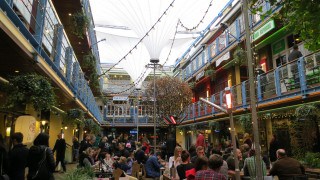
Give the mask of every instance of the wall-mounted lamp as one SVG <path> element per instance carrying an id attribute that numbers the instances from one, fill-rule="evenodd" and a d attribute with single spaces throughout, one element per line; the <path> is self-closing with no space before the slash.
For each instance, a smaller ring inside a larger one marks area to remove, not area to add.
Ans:
<path id="1" fill-rule="evenodd" d="M 6 136 L 9 137 L 11 132 L 11 127 L 7 127 L 6 130 Z"/>
<path id="2" fill-rule="evenodd" d="M 68 128 L 69 127 L 65 126 L 64 129 L 67 130 Z"/>

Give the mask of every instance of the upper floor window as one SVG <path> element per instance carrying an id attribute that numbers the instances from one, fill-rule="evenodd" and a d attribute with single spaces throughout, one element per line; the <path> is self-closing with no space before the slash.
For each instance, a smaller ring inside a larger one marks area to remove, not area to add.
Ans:
<path id="1" fill-rule="evenodd" d="M 214 40 L 214 41 L 210 46 L 211 50 L 210 48 L 211 52 L 211 57 L 214 57 L 216 55 L 216 51 L 217 45 L 216 44 L 216 40 Z"/>
<path id="2" fill-rule="evenodd" d="M 218 47 L 220 53 L 226 46 L 226 35 L 225 30 L 219 37 L 219 46 Z"/>

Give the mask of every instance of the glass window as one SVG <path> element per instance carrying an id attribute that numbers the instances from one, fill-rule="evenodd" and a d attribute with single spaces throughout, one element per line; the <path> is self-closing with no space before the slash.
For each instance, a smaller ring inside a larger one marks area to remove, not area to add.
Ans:
<path id="1" fill-rule="evenodd" d="M 244 20 L 243 14 L 242 13 L 239 17 L 239 18 L 240 32 L 243 33 L 245 29 Z"/>
<path id="2" fill-rule="evenodd" d="M 223 32 L 222 33 L 219 37 L 219 46 L 218 47 L 220 53 L 226 46 L 226 35 L 225 31 Z"/>
<path id="3" fill-rule="evenodd" d="M 208 52 L 209 48 L 205 48 L 204 53 L 203 51 L 204 60 L 204 64 L 205 64 L 209 61 L 208 56 Z"/>
<path id="4" fill-rule="evenodd" d="M 229 35 L 228 33 L 229 39 L 229 43 L 231 43 L 235 41 L 236 40 L 235 37 L 237 36 L 236 27 L 236 21 L 235 21 L 229 26 L 228 31 L 229 29 Z"/>
<path id="5" fill-rule="evenodd" d="M 216 54 L 216 40 L 214 40 L 214 42 L 210 45 L 211 49 L 211 57 L 214 57 Z"/>

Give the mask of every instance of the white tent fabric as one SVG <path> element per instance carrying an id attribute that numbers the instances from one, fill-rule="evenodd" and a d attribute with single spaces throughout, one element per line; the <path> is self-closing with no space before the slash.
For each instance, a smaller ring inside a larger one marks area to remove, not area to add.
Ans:
<path id="1" fill-rule="evenodd" d="M 148 64 L 150 57 L 148 52 L 144 44 L 140 44 L 136 49 L 136 50 L 129 54 L 119 65 L 121 67 L 128 72 L 134 83 L 136 88 L 141 88 L 142 83 L 147 76 L 151 71 L 151 69 L 148 69 L 144 66 Z M 100 53 L 102 57 L 106 57 L 106 59 L 110 58 L 111 59 L 120 59 L 140 40 L 136 38 L 119 36 L 105 33 L 97 32 L 98 36 L 108 39 L 108 43 L 104 43 L 99 45 L 102 49 L 106 49 Z M 139 61 L 139 63 L 136 62 Z"/>
<path id="2" fill-rule="evenodd" d="M 176 28 L 176 24 L 180 20 L 183 24 L 189 28 L 193 27 L 201 20 L 211 1 L 211 0 L 120 0 L 90 0 L 90 2 L 97 34 L 97 39 L 107 38 L 106 42 L 98 44 L 101 63 L 116 63 L 147 33 L 149 29 L 153 28 L 143 40 L 143 45 L 139 45 L 140 48 L 132 51 L 132 55 L 124 60 L 127 61 L 118 65 L 122 67 L 127 71 L 134 81 L 144 71 L 145 64 L 149 62 L 150 58 L 159 59 L 161 64 L 165 62 L 169 52 Z M 194 33 L 184 33 L 185 29 L 179 25 L 178 31 L 170 57 L 166 65 L 173 65 L 176 59 L 180 57 L 191 44 L 194 39 L 198 34 Z M 213 0 L 213 5 L 209 10 L 205 18 L 199 26 L 193 31 L 198 33 L 206 27 L 219 12 L 228 0 Z M 160 22 L 156 23 L 162 15 Z M 163 13 L 169 7 L 166 14 Z M 168 7 L 173 2 L 173 6 Z M 126 68 L 128 65 L 130 69 Z M 157 24 L 152 28 L 155 23 Z"/>

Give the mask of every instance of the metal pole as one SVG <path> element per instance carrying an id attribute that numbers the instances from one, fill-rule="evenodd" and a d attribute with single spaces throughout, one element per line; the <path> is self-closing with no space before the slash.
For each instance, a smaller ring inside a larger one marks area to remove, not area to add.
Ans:
<path id="1" fill-rule="evenodd" d="M 154 67 L 152 68 L 154 68 L 153 77 L 154 78 L 153 81 L 154 86 L 153 99 L 154 103 L 153 107 L 154 105 L 153 109 L 153 113 L 154 129 L 154 150 L 156 153 L 156 117 L 155 119 L 156 113 L 156 96 L 155 98 L 156 91 L 155 76 L 156 63 L 154 63 Z"/>
<path id="2" fill-rule="evenodd" d="M 258 121 L 256 107 L 256 90 L 254 80 L 253 62 L 252 57 L 251 40 L 249 23 L 248 10 L 248 4 L 247 0 L 242 0 L 243 6 L 244 21 L 245 25 L 246 37 L 246 45 L 247 55 L 249 74 L 250 96 L 250 100 L 251 104 L 250 105 L 252 118 L 253 126 L 254 143 L 255 147 L 256 159 L 256 170 L 257 180 L 262 180 L 263 178 L 262 171 L 261 156 L 261 152 L 259 140 L 259 136 Z"/>
<path id="3" fill-rule="evenodd" d="M 230 129 L 231 133 L 231 136 L 233 148 L 234 159 L 235 163 L 235 176 L 236 180 L 240 180 L 240 175 L 239 162 L 237 152 L 236 140 L 235 133 L 235 128 L 234 126 L 233 113 L 231 108 L 229 111 L 230 126 L 231 130 Z"/>

